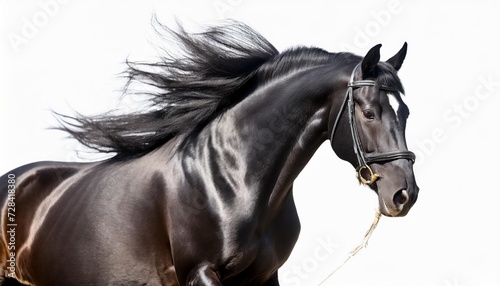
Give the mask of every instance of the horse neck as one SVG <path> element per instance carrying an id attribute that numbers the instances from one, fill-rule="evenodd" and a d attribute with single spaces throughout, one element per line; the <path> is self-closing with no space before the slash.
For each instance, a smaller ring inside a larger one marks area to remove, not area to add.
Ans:
<path id="1" fill-rule="evenodd" d="M 224 114 L 219 123 L 219 135 L 226 137 L 223 144 L 233 146 L 225 150 L 232 150 L 239 153 L 237 157 L 242 161 L 245 184 L 258 191 L 265 192 L 264 197 L 268 197 L 270 201 L 279 201 L 283 199 L 291 188 L 294 180 L 313 155 L 317 149 L 327 138 L 329 118 L 332 105 L 340 105 L 342 96 L 334 90 L 341 90 L 340 86 L 345 86 L 345 80 L 339 74 L 334 65 L 320 67 L 298 72 L 276 80 L 258 89 L 240 103 Z"/>

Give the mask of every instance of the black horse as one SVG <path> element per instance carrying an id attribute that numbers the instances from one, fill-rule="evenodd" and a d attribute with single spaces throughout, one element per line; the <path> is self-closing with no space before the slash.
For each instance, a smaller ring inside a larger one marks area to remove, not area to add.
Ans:
<path id="1" fill-rule="evenodd" d="M 353 165 L 360 179 L 378 194 L 381 212 L 387 216 L 404 216 L 416 201 L 418 192 L 413 173 L 414 154 L 406 150 L 405 129 L 409 109 L 402 100 L 403 88 L 397 74 L 406 55 L 406 43 L 396 55 L 385 62 L 380 62 L 379 45 L 371 48 L 364 58 L 348 53 L 330 53 L 318 48 L 297 47 L 280 53 L 263 37 L 244 24 L 232 22 L 227 25 L 212 27 L 200 33 L 175 32 L 159 24 L 182 48 L 182 56 L 175 57 L 168 53 L 155 63 L 128 62 L 129 84 L 143 83 L 149 86 L 144 93 L 151 106 L 142 111 L 118 115 L 111 113 L 95 116 L 59 116 L 63 128 L 84 145 L 102 152 L 115 152 L 115 156 L 105 161 L 90 163 L 37 162 L 14 169 L 0 178 L 2 214 L 0 257 L 5 285 L 17 281 L 32 285 L 279 285 L 277 271 L 289 256 L 299 235 L 300 226 L 293 198 L 293 182 L 321 144 L 329 138 L 336 154 Z"/>

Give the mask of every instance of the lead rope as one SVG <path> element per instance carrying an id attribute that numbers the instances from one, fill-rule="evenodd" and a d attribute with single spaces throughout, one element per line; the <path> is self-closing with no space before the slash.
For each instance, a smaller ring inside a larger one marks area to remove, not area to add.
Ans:
<path id="1" fill-rule="evenodd" d="M 348 257 L 346 258 L 342 264 L 341 264 L 336 268 L 325 278 L 317 285 L 320 286 L 324 283 L 334 274 L 339 270 L 354 256 L 363 249 L 367 247 L 369 239 L 376 228 L 381 217 L 381 213 L 378 207 L 376 210 L 375 217 L 370 227 L 364 236 L 363 241 L 349 253 Z"/>

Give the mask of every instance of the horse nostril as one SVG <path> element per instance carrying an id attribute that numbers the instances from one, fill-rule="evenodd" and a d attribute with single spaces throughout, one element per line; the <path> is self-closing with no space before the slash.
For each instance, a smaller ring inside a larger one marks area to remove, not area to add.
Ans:
<path id="1" fill-rule="evenodd" d="M 394 194 L 393 201 L 396 205 L 396 206 L 400 207 L 407 203 L 409 200 L 409 196 L 407 191 L 403 189 L 399 191 Z"/>

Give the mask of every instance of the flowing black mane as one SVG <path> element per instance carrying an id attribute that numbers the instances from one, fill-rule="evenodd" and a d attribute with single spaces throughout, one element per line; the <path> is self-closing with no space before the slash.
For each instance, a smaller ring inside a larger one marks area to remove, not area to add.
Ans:
<path id="1" fill-rule="evenodd" d="M 59 115 L 62 125 L 61 129 L 65 130 L 81 143 L 100 152 L 115 152 L 119 154 L 136 154 L 151 151 L 179 134 L 189 132 L 206 124 L 217 115 L 239 102 L 249 94 L 260 84 L 296 70 L 327 63 L 336 57 L 352 58 L 357 56 L 350 54 L 333 54 L 318 48 L 297 47 L 281 53 L 261 35 L 243 23 L 232 21 L 226 25 L 212 27 L 200 33 L 189 33 L 181 28 L 176 32 L 156 21 L 155 26 L 160 35 L 168 37 L 181 47 L 182 56 L 174 56 L 168 51 L 155 63 L 127 61 L 128 68 L 125 73 L 128 79 L 124 94 L 131 93 L 128 87 L 136 81 L 152 87 L 154 91 L 144 91 L 139 93 L 147 96 L 149 108 L 144 111 L 120 115 L 104 114 L 96 116 L 85 116 L 79 115 L 75 117 Z"/>

